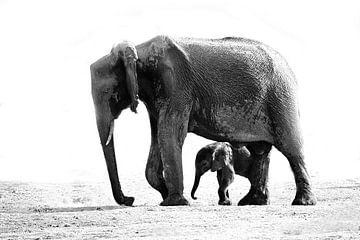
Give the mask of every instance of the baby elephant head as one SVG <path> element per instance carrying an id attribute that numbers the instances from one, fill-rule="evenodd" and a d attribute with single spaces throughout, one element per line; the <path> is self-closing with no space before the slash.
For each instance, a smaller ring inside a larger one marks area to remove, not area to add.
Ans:
<path id="1" fill-rule="evenodd" d="M 198 153 L 196 157 L 195 164 L 196 173 L 193 187 L 191 193 L 191 197 L 194 199 L 198 199 L 194 195 L 198 187 L 200 180 L 201 176 L 209 170 L 213 172 L 221 170 L 224 167 L 229 165 L 232 157 L 232 151 L 230 145 L 225 143 L 214 143 L 216 144 L 211 144 L 201 149 Z"/>
<path id="2" fill-rule="evenodd" d="M 211 171 L 214 172 L 220 170 L 224 167 L 229 165 L 232 153 L 231 150 L 231 148 L 229 152 L 228 146 L 225 146 L 221 145 L 215 149 L 212 155 L 212 160 Z"/>

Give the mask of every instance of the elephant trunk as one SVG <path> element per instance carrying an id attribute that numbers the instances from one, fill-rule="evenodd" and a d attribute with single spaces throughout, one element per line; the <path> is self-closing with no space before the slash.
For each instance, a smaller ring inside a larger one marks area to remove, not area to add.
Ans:
<path id="1" fill-rule="evenodd" d="M 107 102 L 97 103 L 95 101 L 96 117 L 97 126 L 105 159 L 110 180 L 113 195 L 116 202 L 121 205 L 123 204 L 131 206 L 134 200 L 134 197 L 125 197 L 122 191 L 118 175 L 115 153 L 113 135 L 114 122 L 114 118 L 111 112 L 109 104 Z"/>
<path id="2" fill-rule="evenodd" d="M 195 198 L 195 193 L 199 185 L 200 179 L 202 175 L 199 171 L 196 171 L 196 174 L 193 187 L 192 186 L 191 195 L 192 199 L 196 200 L 197 198 L 196 196 Z"/>

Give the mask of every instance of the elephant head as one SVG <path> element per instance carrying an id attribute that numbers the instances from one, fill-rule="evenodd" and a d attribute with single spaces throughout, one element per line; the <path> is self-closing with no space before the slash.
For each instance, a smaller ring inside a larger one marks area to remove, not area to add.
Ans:
<path id="1" fill-rule="evenodd" d="M 216 143 L 215 149 L 209 148 L 202 148 L 198 153 L 195 162 L 195 167 L 196 171 L 194 183 L 191 193 L 191 197 L 196 200 L 197 199 L 194 195 L 198 187 L 200 180 L 201 176 L 209 170 L 213 172 L 218 171 L 232 163 L 230 161 L 232 155 L 231 148 L 223 143 Z M 230 148 L 230 152 L 229 149 L 227 149 Z"/>
<path id="2" fill-rule="evenodd" d="M 92 87 L 92 95 L 96 113 L 96 119 L 97 127 L 104 155 L 106 160 L 107 168 L 111 184 L 113 195 L 118 204 L 132 205 L 134 198 L 130 197 L 125 197 L 122 191 L 118 176 L 116 162 L 113 139 L 114 121 L 120 114 L 122 110 L 130 107 L 132 111 L 136 113 L 136 108 L 138 104 L 138 88 L 136 67 L 137 53 L 135 46 L 128 42 L 123 42 L 113 47 L 110 53 L 97 61 L 90 66 Z"/>

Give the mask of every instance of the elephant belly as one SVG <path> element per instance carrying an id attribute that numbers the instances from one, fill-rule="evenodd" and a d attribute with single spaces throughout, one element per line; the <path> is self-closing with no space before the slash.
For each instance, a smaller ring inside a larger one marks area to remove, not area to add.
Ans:
<path id="1" fill-rule="evenodd" d="M 230 106 L 222 105 L 224 106 L 219 106 L 207 108 L 202 108 L 195 113 L 189 123 L 189 131 L 209 139 L 217 141 L 238 142 L 246 142 L 265 141 L 273 144 L 273 137 L 270 118 L 268 116 L 265 108 L 261 105 L 241 106 Z"/>

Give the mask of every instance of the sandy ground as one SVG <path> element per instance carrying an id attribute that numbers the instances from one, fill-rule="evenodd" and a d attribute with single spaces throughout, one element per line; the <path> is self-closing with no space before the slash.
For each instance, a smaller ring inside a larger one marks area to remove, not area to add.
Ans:
<path id="1" fill-rule="evenodd" d="M 131 183 L 136 187 L 125 193 L 136 197 L 134 207 L 127 207 L 117 206 L 112 199 L 108 183 L 74 183 L 50 184 L 7 182 L 0 182 L 0 239 L 127 239 L 131 238 L 154 239 L 360 239 L 360 179 L 349 179 L 325 181 L 313 179 L 314 191 L 318 199 L 318 204 L 314 206 L 303 207 L 290 205 L 295 193 L 295 187 L 293 182 L 270 183 L 271 204 L 267 206 L 249 206 L 239 207 L 235 205 L 247 191 L 248 186 L 247 182 L 241 179 L 236 181 L 230 190 L 230 196 L 233 201 L 233 206 L 217 206 L 217 200 L 215 175 L 203 178 L 197 193 L 198 201 L 191 200 L 191 206 L 181 207 L 159 207 L 160 195 L 145 184 L 139 184 L 134 180 L 128 180 L 127 184 Z M 185 188 L 186 197 L 190 200 L 190 185 Z"/>

